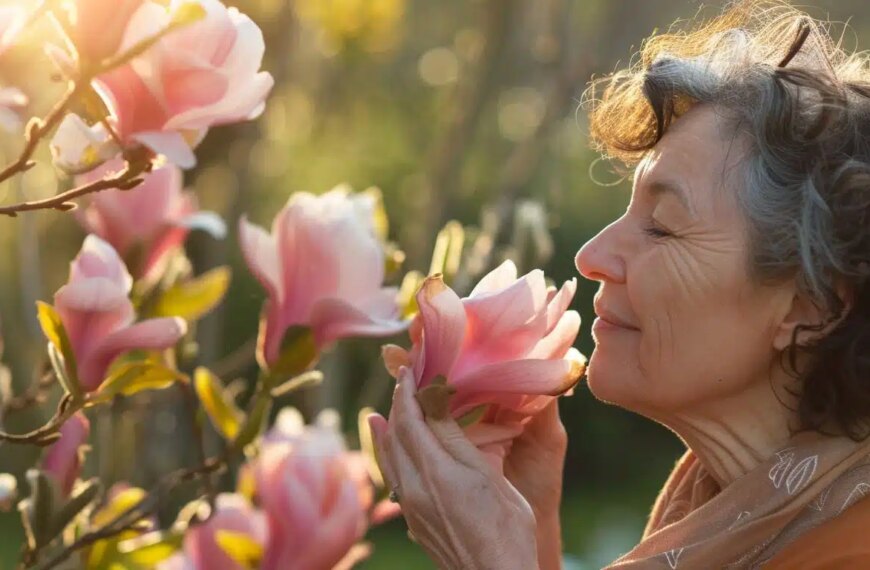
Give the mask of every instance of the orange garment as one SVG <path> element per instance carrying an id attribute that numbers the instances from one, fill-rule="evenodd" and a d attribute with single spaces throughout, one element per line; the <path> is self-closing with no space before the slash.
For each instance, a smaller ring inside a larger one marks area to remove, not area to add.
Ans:
<path id="1" fill-rule="evenodd" d="M 838 516 L 799 537 L 794 543 L 785 548 L 768 563 L 763 566 L 764 570 L 823 570 L 870 569 L 870 498 L 864 498 Z"/>

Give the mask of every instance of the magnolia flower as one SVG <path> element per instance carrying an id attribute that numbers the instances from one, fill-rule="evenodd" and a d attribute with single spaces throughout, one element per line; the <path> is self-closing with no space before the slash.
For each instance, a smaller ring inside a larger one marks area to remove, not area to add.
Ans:
<path id="1" fill-rule="evenodd" d="M 118 51 L 130 18 L 142 4 L 144 0 L 73 0 L 66 5 L 69 19 L 69 26 L 67 30 L 81 58 L 97 62 L 113 55 Z"/>
<path id="2" fill-rule="evenodd" d="M 251 19 L 234 8 L 228 8 L 218 0 L 170 0 L 168 8 L 156 1 L 148 0 L 132 15 L 121 44 L 121 50 L 126 50 L 164 30 L 183 12 L 190 14 L 192 4 L 198 5 L 205 13 L 204 18 L 167 33 L 153 46 L 127 64 L 99 76 L 94 84 L 111 111 L 116 130 L 125 143 L 140 143 L 165 156 L 183 168 L 195 166 L 195 157 L 192 150 L 212 126 L 256 118 L 264 109 L 265 99 L 274 84 L 270 73 L 259 72 L 265 48 L 261 31 Z"/>
<path id="3" fill-rule="evenodd" d="M 508 260 L 482 279 L 467 298 L 461 299 L 437 275 L 426 279 L 416 297 L 420 311 L 409 329 L 413 345 L 410 352 L 396 346 L 386 346 L 383 353 L 387 367 L 395 377 L 401 365 L 411 367 L 418 387 L 423 390 L 441 376 L 455 392 L 450 399 L 450 413 L 455 418 L 481 417 L 465 430 L 477 447 L 501 456 L 506 452 L 511 440 L 520 433 L 525 422 L 555 397 L 571 389 L 583 373 L 586 361 L 572 346 L 579 330 L 580 318 L 578 312 L 567 310 L 576 291 L 576 280 L 566 282 L 560 289 L 548 288 L 542 271 L 535 270 L 518 279 L 516 266 Z"/>
<path id="4" fill-rule="evenodd" d="M 121 354 L 134 349 L 165 349 L 174 345 L 186 333 L 186 322 L 179 318 L 166 318 L 150 319 L 133 325 L 135 318 L 134 308 L 128 297 L 133 280 L 115 250 L 98 236 L 88 235 L 80 252 L 72 263 L 68 282 L 56 292 L 54 305 L 62 321 L 76 360 L 79 383 L 85 391 L 95 390 L 102 382 L 111 363 Z"/>
<path id="5" fill-rule="evenodd" d="M 50 477 L 56 481 L 63 496 L 67 497 L 71 493 L 73 486 L 81 471 L 82 465 L 82 456 L 80 448 L 87 443 L 90 433 L 90 424 L 84 413 L 78 412 L 72 416 L 62 425 L 60 430 L 61 438 L 49 447 L 43 459 L 42 468 Z"/>
<path id="6" fill-rule="evenodd" d="M 321 414 L 314 426 L 304 426 L 301 416 L 296 410 L 282 410 L 276 425 L 265 438 L 261 453 L 252 466 L 258 499 L 268 518 L 269 536 L 261 566 L 261 570 L 279 570 L 293 568 L 333 568 L 352 551 L 353 546 L 364 534 L 367 526 L 366 513 L 372 502 L 371 484 L 362 485 L 360 467 L 356 455 L 347 451 L 337 425 L 335 414 Z"/>
<path id="7" fill-rule="evenodd" d="M 120 150 L 103 125 L 99 124 L 92 126 L 88 125 L 81 117 L 75 114 L 68 114 L 63 119 L 57 129 L 49 145 L 54 163 L 60 169 L 70 174 L 78 174 L 90 171 L 118 154 Z"/>
<path id="8" fill-rule="evenodd" d="M 295 192 L 273 221 L 271 234 L 243 219 L 239 223 L 239 240 L 247 265 L 266 290 L 269 298 L 265 310 L 263 356 L 268 364 L 277 361 L 285 331 L 295 325 L 311 327 L 318 346 L 322 347 L 337 339 L 352 336 L 383 336 L 397 333 L 407 326 L 401 321 L 396 299 L 398 289 L 382 287 L 385 270 L 385 254 L 374 228 L 374 198 L 368 195 L 350 194 L 346 187 L 339 187 L 321 196 Z"/>
<path id="9" fill-rule="evenodd" d="M 143 183 L 129 190 L 108 190 L 93 194 L 86 200 L 87 207 L 76 210 L 77 219 L 86 230 L 105 240 L 122 256 L 129 261 L 130 254 L 135 252 L 138 257 L 138 264 L 134 272 L 139 276 L 146 276 L 162 266 L 169 253 L 182 244 L 191 229 L 202 229 L 219 238 L 225 235 L 225 227 L 222 219 L 213 212 L 197 211 L 197 202 L 194 194 L 183 190 L 183 172 L 171 163 L 164 163 L 144 176 Z M 76 184 L 84 184 L 105 178 L 123 169 L 124 161 L 118 158 L 78 178 Z"/>
<path id="10" fill-rule="evenodd" d="M 253 507 L 248 500 L 240 495 L 224 493 L 216 497 L 214 514 L 206 521 L 192 526 L 185 532 L 182 551 L 160 565 L 160 570 L 247 570 L 248 566 L 242 565 L 231 557 L 219 542 L 219 533 L 226 532 L 231 535 L 244 535 L 245 539 L 261 546 L 266 544 L 268 536 L 268 528 L 265 515 Z"/>

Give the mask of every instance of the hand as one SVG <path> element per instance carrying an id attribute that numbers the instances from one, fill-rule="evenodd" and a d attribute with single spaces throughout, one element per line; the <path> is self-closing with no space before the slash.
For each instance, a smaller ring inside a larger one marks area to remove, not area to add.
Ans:
<path id="1" fill-rule="evenodd" d="M 559 416 L 558 403 L 555 399 L 527 423 L 522 434 L 514 440 L 504 463 L 504 474 L 511 483 L 530 504 L 538 517 L 557 515 L 561 501 L 564 465 L 567 446 L 567 434 Z"/>
<path id="2" fill-rule="evenodd" d="M 398 495 L 407 524 L 415 539 L 440 568 L 451 570 L 525 570 L 537 568 L 535 520 L 531 507 L 525 499 L 466 437 L 452 418 L 439 419 L 425 418 L 415 398 L 416 387 L 409 370 L 401 369 L 389 421 L 378 415 L 370 416 L 369 420 L 382 469 Z"/>
<path id="3" fill-rule="evenodd" d="M 559 509 L 561 501 L 564 464 L 567 446 L 567 433 L 559 418 L 558 401 L 554 399 L 551 403 L 530 420 L 523 432 L 513 443 L 504 463 L 504 475 L 531 505 L 536 519 L 536 536 L 539 566 L 541 570 L 561 569 L 562 548 Z"/>

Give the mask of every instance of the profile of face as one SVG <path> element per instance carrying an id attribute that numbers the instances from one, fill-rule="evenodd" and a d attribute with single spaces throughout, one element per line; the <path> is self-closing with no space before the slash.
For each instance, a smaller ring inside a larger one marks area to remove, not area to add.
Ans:
<path id="1" fill-rule="evenodd" d="M 748 144 L 729 129 L 716 109 L 698 105 L 676 121 L 636 170 L 631 200 L 626 212 L 583 246 L 576 256 L 576 267 L 585 278 L 601 282 L 595 298 L 596 320 L 592 329 L 596 346 L 587 371 L 588 384 L 595 397 L 654 418 L 738 396 L 766 381 L 787 337 L 785 327 L 792 310 L 795 291 L 794 283 L 763 285 L 751 278 L 748 229 L 736 193 L 743 181 L 741 163 Z"/>

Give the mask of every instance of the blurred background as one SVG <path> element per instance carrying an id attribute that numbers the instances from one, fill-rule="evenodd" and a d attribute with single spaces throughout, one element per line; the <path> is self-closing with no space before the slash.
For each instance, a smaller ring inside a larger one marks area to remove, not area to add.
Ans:
<path id="1" fill-rule="evenodd" d="M 219 212 L 228 222 L 230 234 L 223 242 L 194 233 L 186 250 L 197 272 L 228 263 L 234 270 L 229 297 L 196 331 L 199 347 L 195 361 L 216 370 L 226 380 L 254 378 L 253 344 L 263 292 L 243 267 L 235 235 L 236 220 L 243 214 L 266 226 L 293 191 L 323 192 L 342 182 L 361 190 L 377 185 L 383 192 L 392 238 L 407 255 L 403 270 L 428 271 L 435 236 L 447 221 L 456 220 L 466 227 L 465 268 L 474 277 L 510 256 L 525 270 L 540 266 L 557 283 L 576 276 L 572 258 L 579 247 L 626 208 L 629 185 L 587 147 L 584 113 L 577 108 L 588 79 L 624 67 L 647 34 L 697 14 L 702 5 L 689 0 L 229 0 L 259 23 L 266 36 L 266 69 L 276 77 L 276 86 L 260 121 L 212 131 L 199 150 L 200 166 L 187 175 L 204 208 Z M 583 387 L 560 404 L 570 438 L 562 513 L 564 548 L 573 568 L 599 568 L 636 543 L 655 494 L 683 447 L 676 438 L 658 425 L 597 401 Z M 48 300 L 62 282 L 84 236 L 71 215 L 42 212 L 0 221 L 0 316 L 6 348 L 4 359 L 20 388 L 37 372 L 46 345 L 35 320 L 34 300 Z M 185 411 L 170 394 L 121 401 L 97 419 L 94 435 L 100 447 L 89 455 L 88 469 L 112 481 L 126 480 L 145 487 L 161 474 L 192 460 L 192 446 L 181 418 Z M 392 385 L 379 360 L 379 340 L 344 342 L 322 361 L 326 384 L 287 401 L 309 415 L 327 405 L 343 411 L 350 442 L 355 442 L 356 411 L 364 405 L 387 411 Z M 60 91 L 40 50 L 49 26 L 24 38 L 31 43 L 6 54 L 0 64 L 0 84 L 19 86 L 32 97 L 31 114 L 42 114 Z M 407 537 L 400 519 L 370 532 L 375 552 L 363 568 L 435 568 Z M 870 5 L 864 0 L 803 1 L 813 15 L 851 24 L 842 41 L 849 48 L 870 46 Z M 51 195 L 70 183 L 58 177 L 44 151 L 41 163 L 22 179 L 0 186 L 0 203 Z M 0 514 L 0 569 L 11 568 L 22 537 L 17 513 Z M 577 346 L 587 356 L 593 350 L 588 328 L 595 285 L 581 281 L 575 305 L 585 320 Z M 37 452 L 28 448 L 4 446 L 0 448 L 0 472 L 21 473 Z M 23 431 L 39 422 L 39 411 L 8 418 L 9 431 Z M 5 163 L 16 154 L 21 138 L 11 134 L 0 138 Z M 713 14 L 724 2 L 713 1 L 704 10 Z"/>

